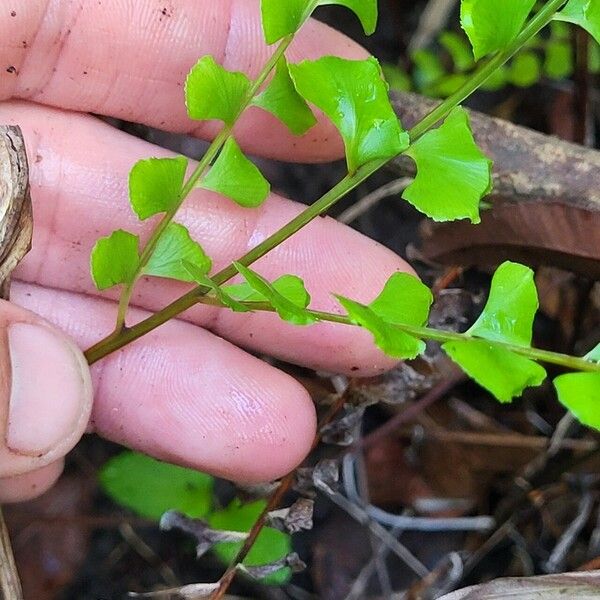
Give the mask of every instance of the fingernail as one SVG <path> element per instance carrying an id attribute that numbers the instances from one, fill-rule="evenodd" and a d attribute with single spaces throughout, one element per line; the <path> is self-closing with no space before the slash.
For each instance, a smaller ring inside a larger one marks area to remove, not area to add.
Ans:
<path id="1" fill-rule="evenodd" d="M 80 351 L 60 334 L 45 326 L 27 323 L 17 323 L 9 326 L 7 331 L 12 373 L 6 439 L 7 446 L 12 452 L 32 456 L 45 455 L 73 434 L 80 421 L 91 391 L 88 369 Z"/>

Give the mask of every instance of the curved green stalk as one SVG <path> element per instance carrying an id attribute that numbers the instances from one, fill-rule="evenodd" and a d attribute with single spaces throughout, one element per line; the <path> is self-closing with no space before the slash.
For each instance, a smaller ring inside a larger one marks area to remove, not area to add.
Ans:
<path id="1" fill-rule="evenodd" d="M 600 363 L 590 361 L 582 358 L 560 353 L 498 341 L 487 340 L 462 333 L 428 327 L 395 324 L 395 328 L 418 339 L 434 341 L 441 343 L 456 341 L 462 342 L 472 340 L 484 341 L 491 346 L 511 352 L 535 361 L 560 366 L 573 371 L 592 372 L 600 373 Z M 347 316 L 334 313 L 312 310 L 308 309 L 307 312 L 317 320 L 350 326 L 360 327 Z M 275 312 L 274 308 L 268 303 L 262 302 L 240 302 L 251 311 Z M 228 309 L 218 299 L 212 296 L 203 296 L 198 302 L 207 305 Z"/>
<path id="2" fill-rule="evenodd" d="M 458 91 L 444 101 L 409 131 L 412 143 L 447 116 L 457 106 L 474 92 L 501 66 L 550 22 L 566 0 L 550 0 L 533 18 L 509 47 L 488 59 L 465 83 Z M 258 260 L 319 216 L 323 215 L 344 196 L 390 161 L 382 159 L 367 164 L 361 167 L 352 175 L 348 175 L 337 185 L 320 199 L 283 227 L 246 254 L 237 261 L 246 266 Z M 130 328 L 122 328 L 88 349 L 85 354 L 88 362 L 92 364 L 136 340 L 200 302 L 202 297 L 210 291 L 207 287 L 198 286 L 163 309 Z M 219 286 L 238 274 L 235 267 L 231 264 L 212 278 Z M 285 44 L 289 45 L 291 39 L 285 37 L 277 51 Z M 269 63 L 275 65 L 274 55 Z"/>
<path id="3" fill-rule="evenodd" d="M 152 256 L 161 237 L 174 218 L 180 207 L 204 176 L 232 134 L 232 127 L 224 126 L 220 133 L 215 138 L 204 155 L 195 168 L 183 187 L 177 203 L 167 212 L 163 216 L 153 231 L 142 252 L 136 274 L 132 282 L 124 286 L 120 298 L 115 334 L 119 333 L 125 329 L 126 317 L 133 291 L 145 267 Z M 291 35 L 284 38 L 263 68 L 258 76 L 253 82 L 235 118 L 236 122 L 248 107 L 267 79 L 295 37 Z"/>

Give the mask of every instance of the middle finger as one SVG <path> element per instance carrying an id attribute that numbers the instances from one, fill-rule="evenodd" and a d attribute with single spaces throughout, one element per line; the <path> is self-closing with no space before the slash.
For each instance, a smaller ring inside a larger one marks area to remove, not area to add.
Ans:
<path id="1" fill-rule="evenodd" d="M 19 270 L 18 277 L 30 282 L 88 294 L 97 294 L 89 274 L 89 253 L 98 238 L 122 227 L 146 237 L 152 224 L 138 222 L 130 209 L 127 196 L 127 173 L 137 160 L 152 156 L 169 156 L 167 151 L 132 137 L 88 116 L 22 103 L 0 104 L 0 121 L 16 122 L 23 127 L 29 147 L 36 228 L 32 251 Z M 334 291 L 362 301 L 372 300 L 392 272 L 410 270 L 407 264 L 381 245 L 330 219 L 318 219 L 256 264 L 259 271 L 271 279 L 288 272 L 303 276 L 313 297 L 312 306 L 320 310 L 340 311 L 330 293 Z M 375 348 L 366 332 L 344 326 L 321 324 L 306 328 L 293 327 L 268 314 L 241 315 L 202 307 L 191 310 L 186 317 L 241 345 L 308 366 L 362 374 L 373 374 L 390 367 L 392 363 Z M 245 209 L 210 192 L 195 190 L 178 216 L 213 259 L 216 270 L 237 259 L 300 212 L 302 206 L 274 195 L 259 209 Z M 132 304 L 154 311 L 158 310 L 185 290 L 187 286 L 175 282 L 151 279 L 139 283 Z"/>

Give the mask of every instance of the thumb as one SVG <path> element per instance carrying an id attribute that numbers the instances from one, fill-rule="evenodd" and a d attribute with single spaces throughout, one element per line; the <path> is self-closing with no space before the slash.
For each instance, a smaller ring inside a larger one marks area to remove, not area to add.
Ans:
<path id="1" fill-rule="evenodd" d="M 5 301 L 0 301 L 0 502 L 22 500 L 45 491 L 59 475 L 64 455 L 71 450 L 85 431 L 92 407 L 92 388 L 89 368 L 81 351 L 67 336 L 36 315 Z"/>

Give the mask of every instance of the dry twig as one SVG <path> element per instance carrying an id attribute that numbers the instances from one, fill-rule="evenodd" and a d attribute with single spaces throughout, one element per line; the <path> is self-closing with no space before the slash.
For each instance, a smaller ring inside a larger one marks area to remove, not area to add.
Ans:
<path id="1" fill-rule="evenodd" d="M 280 484 L 270 497 L 263 511 L 254 524 L 249 533 L 241 549 L 218 583 L 218 587 L 214 593 L 210 596 L 210 600 L 222 600 L 229 588 L 238 570 L 239 566 L 243 562 L 254 545 L 258 536 L 267 523 L 270 513 L 279 508 L 286 494 L 292 487 L 294 483 L 296 475 L 296 469 L 282 479 Z M 336 401 L 320 422 L 315 438 L 311 449 L 315 449 L 321 441 L 321 432 L 324 427 L 330 423 L 343 408 L 345 403 L 345 394 L 340 394 Z"/>

